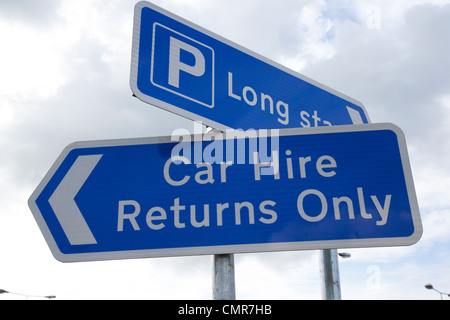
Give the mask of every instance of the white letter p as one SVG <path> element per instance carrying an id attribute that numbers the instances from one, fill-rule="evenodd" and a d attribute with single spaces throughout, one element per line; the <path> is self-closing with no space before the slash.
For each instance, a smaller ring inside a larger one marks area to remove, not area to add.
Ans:
<path id="1" fill-rule="evenodd" d="M 172 37 L 170 37 L 169 69 L 169 84 L 178 88 L 179 88 L 179 84 L 180 70 L 198 77 L 202 76 L 205 72 L 205 58 L 200 50 L 186 43 Z M 180 61 L 180 55 L 181 49 L 191 53 L 195 57 L 195 62 L 193 66 L 184 63 Z"/>

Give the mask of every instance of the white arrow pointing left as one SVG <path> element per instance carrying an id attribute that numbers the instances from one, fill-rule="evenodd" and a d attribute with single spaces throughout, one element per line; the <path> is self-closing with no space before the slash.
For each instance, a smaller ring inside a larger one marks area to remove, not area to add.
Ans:
<path id="1" fill-rule="evenodd" d="M 102 155 L 89 155 L 78 157 L 61 182 L 49 199 L 49 202 L 57 218 L 71 245 L 96 244 L 97 242 L 79 209 L 74 199 L 98 163 Z"/>

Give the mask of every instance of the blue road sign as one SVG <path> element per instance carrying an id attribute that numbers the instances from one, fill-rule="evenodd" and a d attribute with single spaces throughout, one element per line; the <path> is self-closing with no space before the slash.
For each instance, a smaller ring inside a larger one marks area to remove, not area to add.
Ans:
<path id="1" fill-rule="evenodd" d="M 359 102 L 221 37 L 148 2 L 138 2 L 135 7 L 135 13 L 130 83 L 133 94 L 143 101 L 193 120 L 198 120 L 216 129 L 223 130 L 228 128 L 241 129 L 265 129 L 311 127 L 368 123 L 369 118 L 363 105 Z"/>
<path id="2" fill-rule="evenodd" d="M 29 206 L 54 256 L 62 262 L 78 261 L 230 253 L 336 248 L 410 245 L 418 241 L 423 234 L 404 136 L 400 129 L 390 124 L 363 125 L 327 127 L 304 129 L 265 130 L 245 132 L 246 137 L 234 131 L 203 136 L 199 135 L 176 137 L 175 142 L 169 137 L 80 142 L 69 145 L 62 153 L 30 198 Z"/>

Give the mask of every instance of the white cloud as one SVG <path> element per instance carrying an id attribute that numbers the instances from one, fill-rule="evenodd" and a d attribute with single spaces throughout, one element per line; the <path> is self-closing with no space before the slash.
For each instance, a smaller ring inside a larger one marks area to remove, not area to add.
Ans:
<path id="1" fill-rule="evenodd" d="M 334 54 L 334 47 L 331 42 L 332 35 L 330 34 L 333 27 L 333 23 L 331 19 L 324 17 L 322 13 L 326 5 L 326 1 L 315 1 L 304 6 L 300 12 L 298 19 L 300 30 L 301 47 L 307 60 L 314 61 L 332 58 Z"/>
<path id="2" fill-rule="evenodd" d="M 64 84 L 66 78 L 61 69 L 62 67 L 61 55 L 63 49 L 60 44 L 61 39 L 61 35 L 51 30 L 45 33 L 31 25 L 27 25 L 5 21 L 0 21 L 0 38 L 3 44 L 2 49 L 2 58 L 0 61 L 0 68 L 2 75 L 0 78 L 0 85 L 2 89 L 1 97 L 3 101 L 11 97 L 20 97 L 24 99 L 30 100 L 38 98 L 47 98 L 56 92 L 59 87 Z"/>
<path id="3" fill-rule="evenodd" d="M 432 247 L 436 243 L 447 243 L 450 239 L 450 235 L 448 231 L 450 228 L 450 207 L 442 210 L 437 210 L 427 213 L 423 220 L 424 230 L 424 234 L 422 239 L 421 244 L 428 248 Z"/>
<path id="4" fill-rule="evenodd" d="M 317 285 L 320 278 L 318 252 L 316 251 L 307 251 L 305 252 L 291 252 L 235 255 L 237 296 L 238 299 L 302 299 L 320 299 L 320 286 Z"/>

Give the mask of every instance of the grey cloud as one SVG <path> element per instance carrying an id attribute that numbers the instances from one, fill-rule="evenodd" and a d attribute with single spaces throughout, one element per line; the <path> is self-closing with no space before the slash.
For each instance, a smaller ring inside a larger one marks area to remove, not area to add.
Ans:
<path id="1" fill-rule="evenodd" d="M 54 23 L 59 19 L 57 11 L 61 3 L 60 0 L 11 0 L 2 0 L 0 3 L 0 17 L 4 19 L 15 21 L 20 20 L 25 22 L 34 24 L 37 26 L 42 26 Z"/>
<path id="2" fill-rule="evenodd" d="M 449 92 L 449 81 L 445 71 L 450 69 L 448 57 L 450 52 L 448 42 L 443 41 L 444 31 L 450 28 L 448 17 L 450 13 L 450 6 L 441 7 L 433 6 L 420 6 L 412 9 L 406 16 L 406 21 L 404 27 L 394 30 L 368 30 L 365 26 L 354 23 L 347 23 L 343 25 L 336 36 L 337 53 L 332 59 L 308 66 L 303 72 L 307 75 L 359 100 L 365 105 L 374 121 L 391 121 L 399 124 L 414 133 L 421 123 L 438 123 L 442 120 L 441 110 L 435 104 L 435 99 L 441 95 Z"/>

